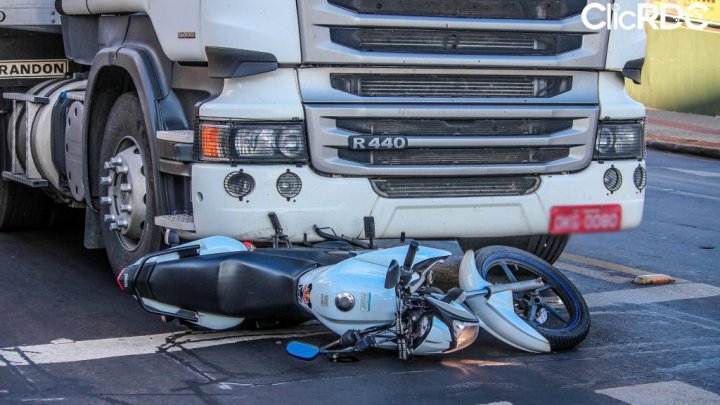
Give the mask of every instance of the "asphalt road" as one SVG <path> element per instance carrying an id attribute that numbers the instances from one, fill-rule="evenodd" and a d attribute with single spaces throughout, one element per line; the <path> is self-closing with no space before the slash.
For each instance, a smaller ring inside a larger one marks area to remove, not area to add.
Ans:
<path id="1" fill-rule="evenodd" d="M 648 157 L 650 173 L 645 220 L 640 228 L 629 233 L 575 236 L 558 265 L 585 295 L 592 311 L 593 327 L 587 340 L 575 350 L 547 355 L 522 354 L 483 333 L 470 349 L 445 357 L 421 358 L 404 364 L 391 353 L 377 350 L 361 354 L 359 363 L 334 363 L 322 359 L 307 364 L 284 355 L 283 345 L 290 339 L 301 339 L 320 344 L 333 338 L 316 324 L 292 328 L 214 334 L 192 333 L 175 324 L 162 324 L 157 317 L 142 312 L 136 302 L 118 291 L 102 252 L 84 251 L 78 230 L 0 234 L 0 402 L 50 402 L 126 404 L 153 403 L 427 403 L 488 404 L 562 403 L 603 404 L 720 403 L 720 276 L 720 209 L 720 161 L 653 152 Z M 635 287 L 629 281 L 639 273 L 665 273 L 679 279 L 676 285 L 657 287 Z M 439 242 L 459 254 L 458 246 Z"/>

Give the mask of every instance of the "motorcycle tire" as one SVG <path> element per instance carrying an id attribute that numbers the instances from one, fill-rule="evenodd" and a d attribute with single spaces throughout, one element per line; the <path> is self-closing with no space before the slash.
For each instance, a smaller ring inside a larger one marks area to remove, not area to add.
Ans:
<path id="1" fill-rule="evenodd" d="M 520 249 L 504 246 L 490 246 L 476 252 L 476 265 L 483 278 L 494 284 L 500 284 L 541 278 L 546 285 L 540 289 L 513 294 L 515 312 L 543 336 L 548 340 L 553 351 L 570 349 L 581 343 L 589 333 L 591 322 L 589 309 L 583 297 L 571 281 L 557 269 L 544 260 Z"/>

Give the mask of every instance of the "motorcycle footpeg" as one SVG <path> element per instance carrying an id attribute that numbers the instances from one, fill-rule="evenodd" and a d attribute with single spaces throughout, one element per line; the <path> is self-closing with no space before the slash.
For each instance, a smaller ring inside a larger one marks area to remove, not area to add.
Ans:
<path id="1" fill-rule="evenodd" d="M 363 351 L 367 349 L 376 345 L 376 341 L 374 337 L 372 336 L 367 336 L 355 343 L 354 350 L 357 351 Z"/>
<path id="2" fill-rule="evenodd" d="M 339 341 L 339 345 L 343 347 L 350 347 L 355 345 L 358 341 L 362 340 L 359 330 L 352 329 L 347 331 L 340 337 Z"/>

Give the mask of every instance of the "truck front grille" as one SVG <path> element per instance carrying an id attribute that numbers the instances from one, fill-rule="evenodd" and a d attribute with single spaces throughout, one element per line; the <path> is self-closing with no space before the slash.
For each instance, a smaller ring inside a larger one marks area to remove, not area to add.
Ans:
<path id="1" fill-rule="evenodd" d="M 452 177 L 534 175 L 580 170 L 586 167 L 592 159 L 599 110 L 597 105 L 576 106 L 498 105 L 398 104 L 341 104 L 319 103 L 305 105 L 311 160 L 314 168 L 320 172 L 331 174 L 374 177 Z M 367 138 L 364 144 L 367 149 L 358 149 L 357 137 Z M 398 143 L 387 137 L 403 137 L 404 141 Z"/>
<path id="2" fill-rule="evenodd" d="M 333 88 L 351 94 L 362 97 L 395 97 L 448 98 L 547 98 L 556 96 L 570 90 L 572 86 L 572 76 L 532 76 L 510 75 L 506 76 L 484 75 L 397 75 L 375 74 L 331 74 L 330 80 Z"/>
<path id="3" fill-rule="evenodd" d="M 573 119 L 395 119 L 391 118 L 373 119 L 356 118 L 352 119 L 345 118 L 336 120 L 337 128 L 365 135 L 396 136 L 532 136 L 549 135 L 572 128 L 573 124 Z"/>
<path id="4" fill-rule="evenodd" d="M 549 20 L 560 19 L 575 15 L 580 14 L 588 0 L 437 0 L 433 1 L 417 0 L 328 0 L 329 3 L 361 14 L 384 15 L 420 16 L 435 17 L 470 18 L 505 19 Z"/>
<path id="5" fill-rule="evenodd" d="M 340 66 L 410 66 L 493 67 L 573 69 L 604 69 L 609 30 L 594 30 L 584 25 L 579 15 L 589 0 L 332 0 L 298 0 L 303 64 L 311 65 Z M 587 16 L 590 21 L 600 20 L 605 16 L 600 10 L 592 9 Z"/>
<path id="6" fill-rule="evenodd" d="M 548 56 L 557 55 L 580 48 L 582 44 L 582 34 L 487 31 L 391 28 L 330 27 L 331 41 L 358 51 L 371 52 L 426 54 L 487 55 L 520 56 Z"/>
<path id="7" fill-rule="evenodd" d="M 370 166 L 417 165 L 427 166 L 448 165 L 492 165 L 511 164 L 516 165 L 549 163 L 569 156 L 569 147 L 549 147 L 543 148 L 529 147 L 527 148 L 475 148 L 453 149 L 441 148 L 423 149 L 387 150 L 361 151 L 355 150 L 339 150 L 338 155 L 341 159 Z"/>
<path id="8" fill-rule="evenodd" d="M 492 196 L 517 196 L 530 194 L 536 191 L 540 184 L 540 178 L 536 176 L 512 176 L 498 177 L 494 177 L 412 178 L 402 178 L 370 179 L 374 191 L 383 198 L 454 198 Z"/>

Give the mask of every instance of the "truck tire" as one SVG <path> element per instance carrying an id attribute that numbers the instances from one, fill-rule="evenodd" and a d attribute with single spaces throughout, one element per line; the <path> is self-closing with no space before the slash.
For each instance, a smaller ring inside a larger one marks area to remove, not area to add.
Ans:
<path id="1" fill-rule="evenodd" d="M 118 98 L 111 109 L 102 140 L 100 156 L 99 190 L 101 195 L 100 219 L 103 223 L 102 233 L 108 259 L 116 277 L 123 268 L 151 252 L 157 251 L 160 247 L 161 239 L 161 230 L 154 225 L 156 210 L 156 198 L 154 194 L 153 163 L 149 146 L 149 138 L 141 105 L 136 92 L 128 92 Z"/>
<path id="2" fill-rule="evenodd" d="M 42 191 L 12 182 L 6 181 L 0 178 L 0 231 L 22 230 L 42 228 L 47 225 L 50 214 L 52 202 Z M 5 161 L 9 153 L 7 144 L 9 114 L 4 114 L 0 120 L 0 171 L 5 170 L 7 166 Z"/>
<path id="3" fill-rule="evenodd" d="M 48 223 L 51 202 L 46 195 L 41 192 L 16 183 L 0 180 L 0 231 L 6 231 L 36 229 L 46 227 Z"/>
<path id="4" fill-rule="evenodd" d="M 554 264 L 562 254 L 569 240 L 569 236 L 565 235 L 538 235 L 511 237 L 491 238 L 462 238 L 458 239 L 458 243 L 463 251 L 472 250 L 476 251 L 488 246 L 501 245 L 514 247 L 528 252 L 543 259 L 550 264 Z"/>

